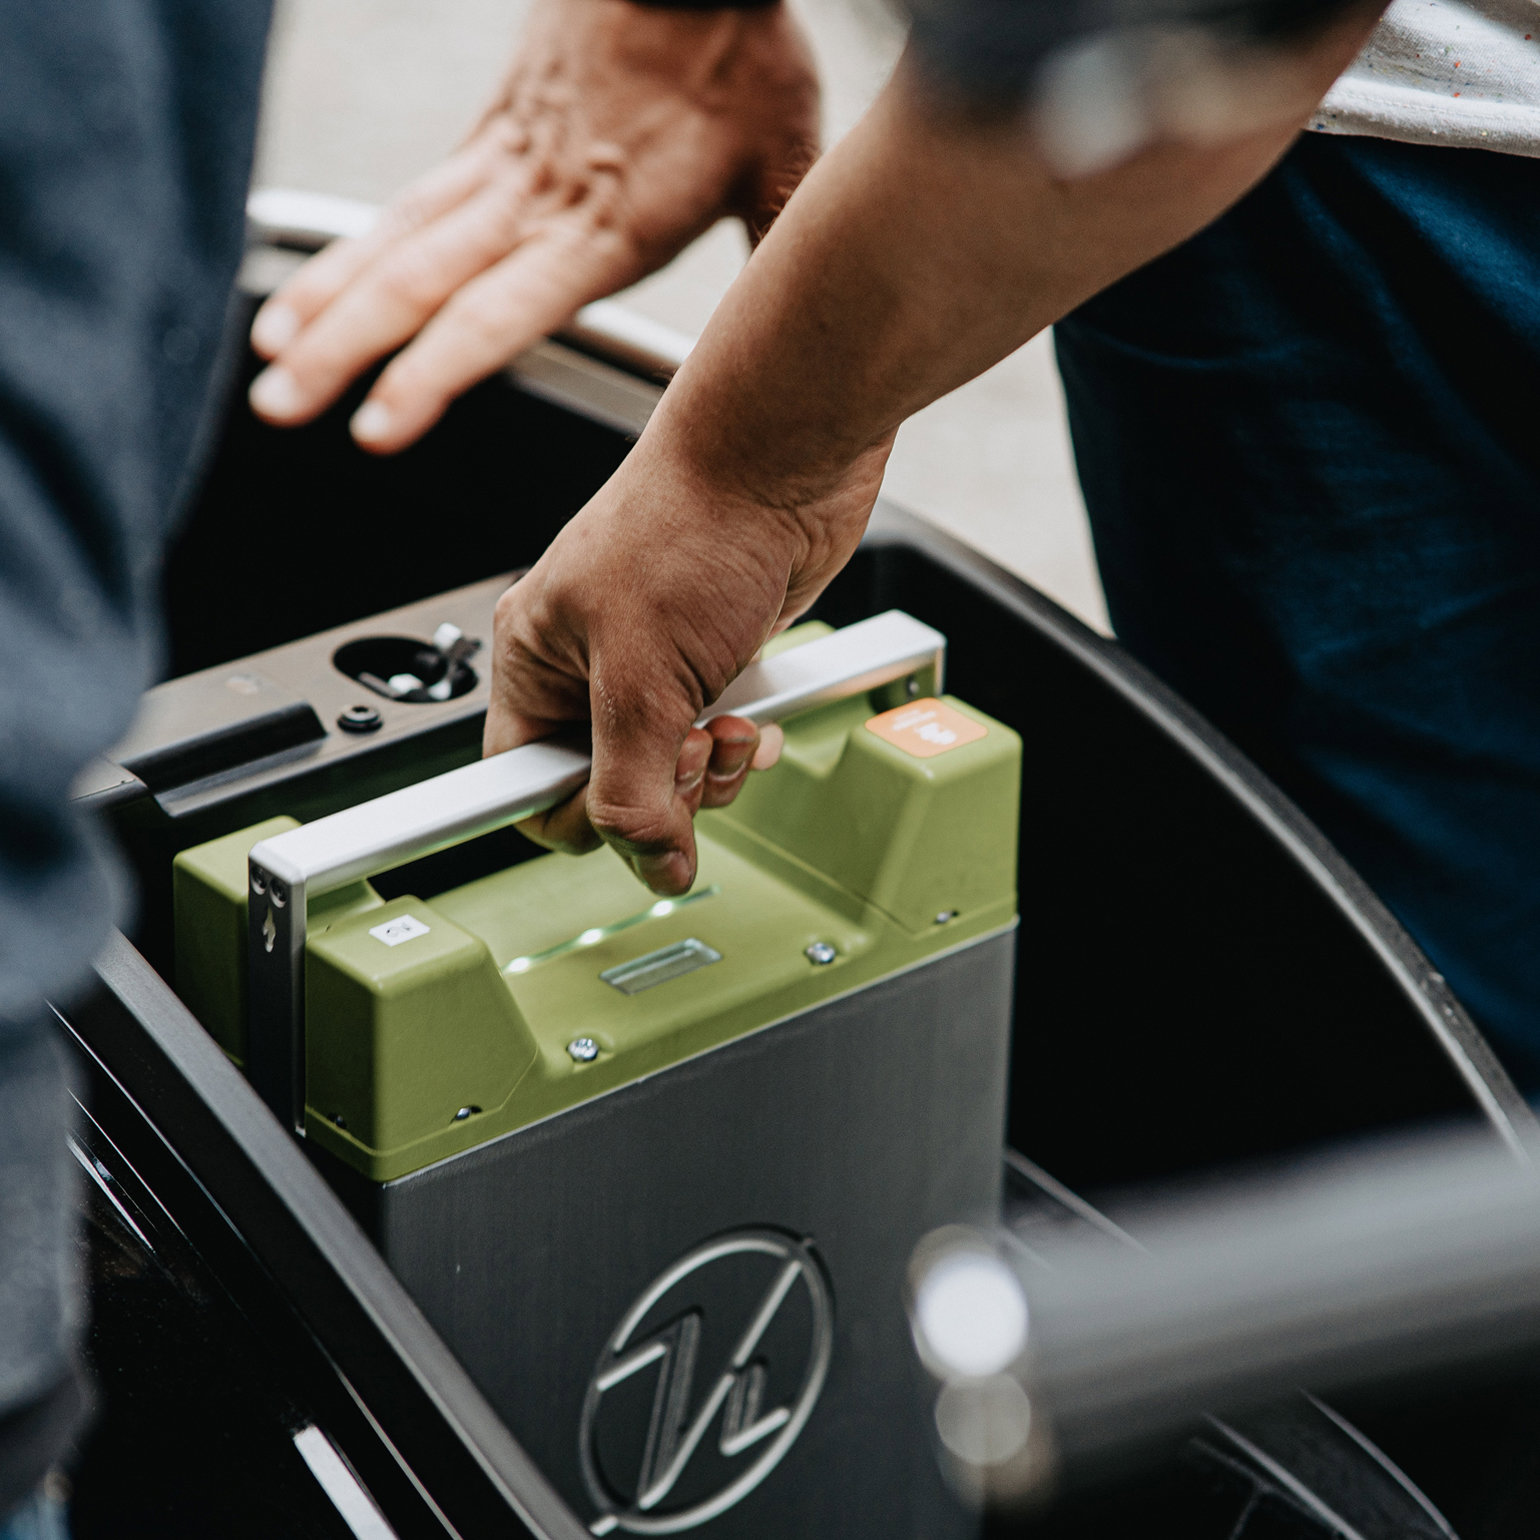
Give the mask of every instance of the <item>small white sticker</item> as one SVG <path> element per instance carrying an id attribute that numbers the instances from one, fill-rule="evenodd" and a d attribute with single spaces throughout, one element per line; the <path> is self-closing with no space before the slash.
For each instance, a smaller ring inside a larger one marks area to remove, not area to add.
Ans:
<path id="1" fill-rule="evenodd" d="M 388 946 L 393 947 L 430 932 L 430 927 L 409 914 L 405 914 L 368 930 L 370 935 Z"/>

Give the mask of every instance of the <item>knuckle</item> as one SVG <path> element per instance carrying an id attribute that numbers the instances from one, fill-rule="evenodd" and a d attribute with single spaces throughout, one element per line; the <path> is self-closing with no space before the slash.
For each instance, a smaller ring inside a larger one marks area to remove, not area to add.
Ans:
<path id="1" fill-rule="evenodd" d="M 441 300 L 442 279 L 436 267 L 417 252 L 408 249 L 399 251 L 380 267 L 376 280 L 383 299 L 394 306 L 416 313 L 432 312 Z"/>
<path id="2" fill-rule="evenodd" d="M 531 136 L 525 125 L 506 112 L 501 112 L 487 125 L 486 136 L 492 153 L 501 158 L 509 158 L 521 156 L 530 148 Z"/>
<path id="3" fill-rule="evenodd" d="M 714 809 L 729 806 L 737 797 L 743 788 L 746 778 L 742 774 L 720 780 L 709 776 L 706 780 L 702 806 Z"/>
<path id="4" fill-rule="evenodd" d="M 416 355 L 419 349 L 410 347 L 389 364 L 377 382 L 373 394 L 395 408 L 412 417 L 437 416 L 448 406 L 453 394 L 454 382 L 443 369 Z"/>
<path id="5" fill-rule="evenodd" d="M 385 209 L 378 228 L 384 239 L 392 241 L 403 240 L 414 235 L 430 222 L 434 211 L 431 197 L 426 190 L 408 189 Z"/>
<path id="6" fill-rule="evenodd" d="M 473 350 L 475 368 L 489 367 L 488 360 L 499 361 L 514 348 L 517 340 L 517 311 L 511 299 L 501 301 L 485 291 L 476 292 L 463 290 L 448 301 L 440 315 L 440 320 L 445 329 L 451 329 L 459 351 Z"/>
<path id="7" fill-rule="evenodd" d="M 517 582 L 509 585 L 499 596 L 494 606 L 493 617 L 495 634 L 511 633 L 516 627 L 525 602 L 525 596 L 519 592 L 519 586 Z"/>
<path id="8" fill-rule="evenodd" d="M 525 219 L 521 187 L 511 189 L 487 209 L 485 226 L 482 232 L 482 258 L 488 265 L 514 249 L 523 233 Z"/>
<path id="9" fill-rule="evenodd" d="M 272 295 L 272 300 L 280 302 L 307 316 L 321 309 L 335 294 L 346 280 L 348 267 L 338 260 L 327 261 L 336 247 L 312 258 Z"/>
<path id="10" fill-rule="evenodd" d="M 650 752 L 656 746 L 661 759 L 666 743 L 674 746 L 666 756 L 671 769 L 700 708 L 699 685 L 687 668 L 680 667 L 672 674 L 658 672 L 648 676 L 618 674 L 606 660 L 595 659 L 590 695 L 596 734 L 614 744 L 627 746 L 634 752 L 645 747 Z"/>
<path id="11" fill-rule="evenodd" d="M 527 580 L 522 580 L 503 591 L 494 608 L 493 629 L 498 669 L 506 675 L 518 672 L 527 673 L 550 666 L 552 661 L 541 641 L 551 636 L 553 628 L 543 623 L 540 608 L 526 592 Z"/>
<path id="12" fill-rule="evenodd" d="M 589 821 L 605 840 L 635 854 L 654 854 L 673 848 L 675 842 L 673 820 L 669 812 L 615 796 L 595 795 L 591 788 L 587 808 Z"/>
<path id="13" fill-rule="evenodd" d="M 555 809 L 519 823 L 515 826 L 530 839 L 545 847 L 576 855 L 585 854 L 599 847 L 602 842 L 599 834 L 582 814 L 580 797 Z"/>

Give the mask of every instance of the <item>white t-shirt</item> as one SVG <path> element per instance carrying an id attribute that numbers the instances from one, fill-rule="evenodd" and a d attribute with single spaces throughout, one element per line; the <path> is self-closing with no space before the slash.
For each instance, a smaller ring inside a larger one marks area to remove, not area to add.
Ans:
<path id="1" fill-rule="evenodd" d="M 1361 54 L 1334 85 L 1309 125 L 1322 132 L 1365 135 L 1421 144 L 1483 148 L 1540 157 L 1540 0 L 1394 0 Z"/>

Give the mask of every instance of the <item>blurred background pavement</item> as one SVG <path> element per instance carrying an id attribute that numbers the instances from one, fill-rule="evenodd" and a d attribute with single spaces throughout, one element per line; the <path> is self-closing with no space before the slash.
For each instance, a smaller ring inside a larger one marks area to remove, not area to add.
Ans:
<path id="1" fill-rule="evenodd" d="M 512 50 L 527 0 L 278 0 L 256 182 L 382 202 L 458 144 L 497 85 Z M 1068 443 L 1061 392 L 1046 335 L 914 418 L 901 432 L 888 470 L 885 493 L 1012 568 L 1097 629 L 1106 630 L 1106 617 Z M 879 0 L 796 0 L 818 55 L 825 88 L 825 143 L 843 135 L 879 91 L 902 45 L 902 29 Z M 690 335 L 698 334 L 744 259 L 746 248 L 740 226 L 723 223 L 663 271 L 620 297 L 637 310 Z"/>

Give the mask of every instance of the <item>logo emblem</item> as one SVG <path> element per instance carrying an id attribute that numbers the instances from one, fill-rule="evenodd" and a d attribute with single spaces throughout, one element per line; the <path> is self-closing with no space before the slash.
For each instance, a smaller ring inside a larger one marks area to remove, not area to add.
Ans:
<path id="1" fill-rule="evenodd" d="M 661 1274 L 626 1312 L 601 1354 L 588 1387 L 579 1432 L 584 1481 L 600 1515 L 589 1525 L 592 1533 L 674 1534 L 703 1524 L 734 1506 L 763 1482 L 802 1432 L 824 1385 L 833 1343 L 833 1309 L 828 1283 L 807 1245 L 770 1229 L 742 1229 L 718 1237 L 692 1250 Z"/>

